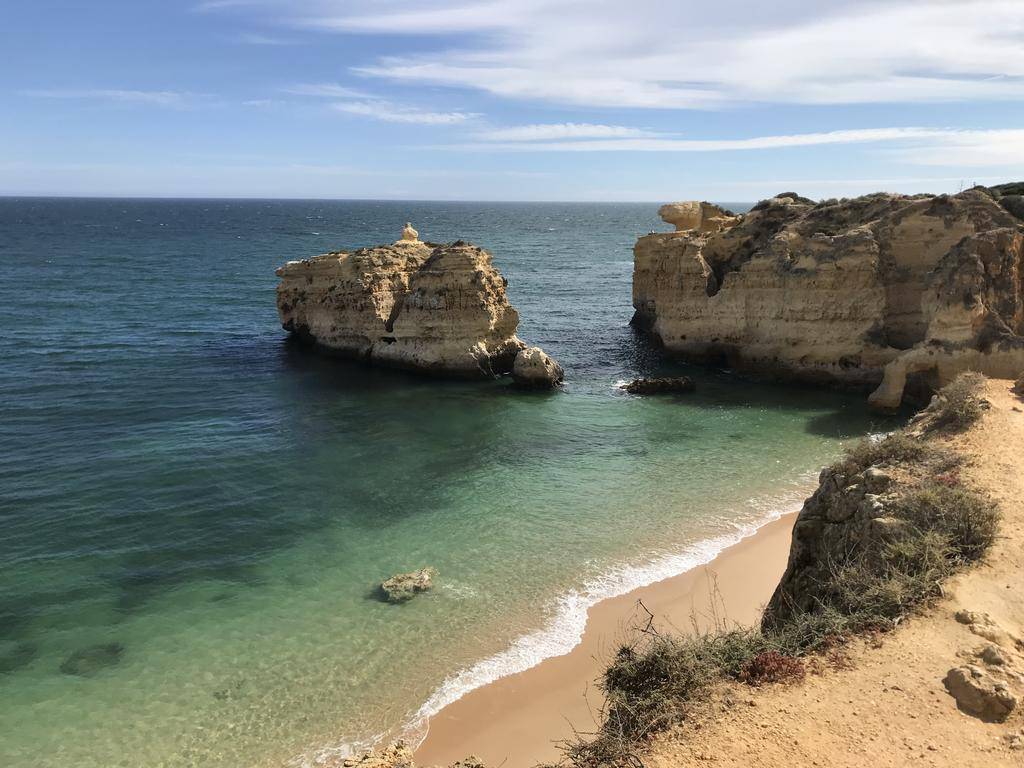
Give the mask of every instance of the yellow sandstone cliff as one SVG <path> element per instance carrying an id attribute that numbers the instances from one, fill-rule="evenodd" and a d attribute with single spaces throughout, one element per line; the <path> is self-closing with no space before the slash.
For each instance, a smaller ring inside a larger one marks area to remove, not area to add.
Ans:
<path id="1" fill-rule="evenodd" d="M 704 202 L 663 206 L 662 215 L 677 231 L 641 236 L 634 249 L 633 305 L 635 325 L 652 333 L 669 351 L 690 360 L 722 363 L 764 375 L 874 389 L 871 402 L 882 409 L 899 406 L 908 380 L 921 391 L 937 388 L 967 369 L 1006 378 L 1024 371 L 1024 233 L 1019 194 L 1005 194 L 999 189 L 976 188 L 951 196 L 876 194 L 849 200 L 815 202 L 788 192 L 761 203 L 740 217 Z"/>
<path id="2" fill-rule="evenodd" d="M 480 247 L 460 241 L 445 246 L 419 242 L 416 231 L 407 223 L 401 240 L 393 244 L 325 254 L 306 260 L 289 262 L 278 270 L 277 306 L 283 328 L 326 351 L 383 365 L 470 378 L 485 378 L 513 372 L 518 383 L 528 386 L 552 386 L 562 381 L 562 368 L 536 347 L 529 349 L 516 335 L 519 317 L 506 296 L 506 281 L 493 265 L 491 255 Z M 536 361 L 545 363 L 538 373 Z"/>

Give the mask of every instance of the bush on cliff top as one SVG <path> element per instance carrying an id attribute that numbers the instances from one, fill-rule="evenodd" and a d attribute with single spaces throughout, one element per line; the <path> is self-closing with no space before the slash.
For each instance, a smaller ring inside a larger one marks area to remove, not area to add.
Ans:
<path id="1" fill-rule="evenodd" d="M 973 372 L 966 372 L 961 374 L 952 382 L 937 393 L 924 413 L 928 421 L 928 428 L 932 430 L 962 431 L 978 421 L 989 405 L 983 394 L 986 379 L 983 375 Z"/>
<path id="2" fill-rule="evenodd" d="M 851 475 L 880 464 L 900 468 L 907 478 L 900 493 L 885 509 L 890 532 L 874 546 L 857 548 L 840 562 L 830 563 L 827 579 L 816 587 L 816 608 L 795 614 L 769 629 L 729 628 L 715 618 L 712 630 L 685 636 L 662 635 L 649 628 L 620 649 L 599 683 L 605 694 L 604 719 L 597 733 L 581 736 L 565 745 L 563 761 L 579 768 L 642 765 L 639 754 L 652 736 L 685 720 L 689 711 L 704 701 L 715 684 L 729 679 L 755 685 L 798 680 L 805 674 L 807 656 L 830 651 L 856 633 L 891 629 L 900 619 L 930 603 L 941 594 L 941 583 L 960 568 L 982 558 L 996 538 L 999 516 L 994 503 L 961 483 L 958 472 L 959 458 L 947 449 L 940 449 L 902 431 L 881 440 L 866 440 L 851 449 L 836 468 Z M 943 392 L 957 415 L 950 415 L 945 424 L 967 424 L 959 414 L 967 395 L 976 395 L 977 387 L 960 381 Z"/>

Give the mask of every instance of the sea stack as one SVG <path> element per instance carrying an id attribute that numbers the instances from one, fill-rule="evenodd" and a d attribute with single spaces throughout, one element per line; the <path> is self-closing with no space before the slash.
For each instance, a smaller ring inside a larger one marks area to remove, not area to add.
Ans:
<path id="1" fill-rule="evenodd" d="M 277 289 L 277 307 L 283 328 L 325 352 L 361 359 L 375 364 L 467 378 L 489 378 L 512 373 L 517 356 L 527 345 L 516 336 L 519 317 L 506 296 L 507 281 L 494 266 L 488 251 L 463 241 L 442 245 L 422 242 L 410 223 L 406 223 L 397 242 L 351 251 L 339 251 L 285 264 L 275 272 L 282 279 Z"/>
<path id="2" fill-rule="evenodd" d="M 945 384 L 966 369 L 998 377 L 1016 377 L 1024 368 L 1024 225 L 1015 185 L 991 188 L 977 187 L 951 196 L 879 194 L 850 199 L 817 202 L 785 192 L 738 216 L 708 203 L 674 203 L 659 212 L 677 231 L 642 236 L 634 246 L 633 325 L 651 333 L 668 351 L 691 361 L 719 363 L 766 376 L 864 388 L 874 406 L 888 410 L 900 406 L 908 380 L 921 395 Z"/>

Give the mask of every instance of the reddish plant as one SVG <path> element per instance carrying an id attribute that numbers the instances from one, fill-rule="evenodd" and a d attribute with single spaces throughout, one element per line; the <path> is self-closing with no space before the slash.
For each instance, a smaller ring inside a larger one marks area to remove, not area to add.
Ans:
<path id="1" fill-rule="evenodd" d="M 768 683 L 795 682 L 804 679 L 806 672 L 804 662 L 796 657 L 785 655 L 777 651 L 773 650 L 758 654 L 745 663 L 740 673 L 740 679 L 747 684 L 757 686 Z"/>

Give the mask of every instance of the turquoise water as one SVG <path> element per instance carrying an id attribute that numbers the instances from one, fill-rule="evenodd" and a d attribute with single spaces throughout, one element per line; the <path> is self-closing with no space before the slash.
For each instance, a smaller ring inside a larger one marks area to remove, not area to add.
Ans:
<path id="1" fill-rule="evenodd" d="M 631 248 L 636 235 L 662 228 L 653 205 L 41 200 L 0 199 L 0 486 L 0 766 L 25 767 L 273 766 L 310 764 L 320 754 L 387 735 L 421 733 L 423 717 L 468 688 L 571 648 L 593 601 L 695 565 L 776 513 L 794 508 L 844 440 L 874 429 L 859 397 L 758 385 L 721 371 L 690 370 L 667 361 L 629 329 Z M 519 335 L 555 355 L 568 371 L 563 393 L 517 393 L 501 383 L 442 382 L 311 357 L 287 343 L 274 312 L 275 266 L 327 250 L 391 241 L 407 219 L 429 240 L 469 239 L 491 249 L 523 319 Z M 402 607 L 379 602 L 373 586 L 391 573 L 428 565 L 439 569 L 438 589 Z M 698 378 L 696 395 L 636 399 L 616 389 L 616 383 L 640 374 L 684 372 Z"/>

